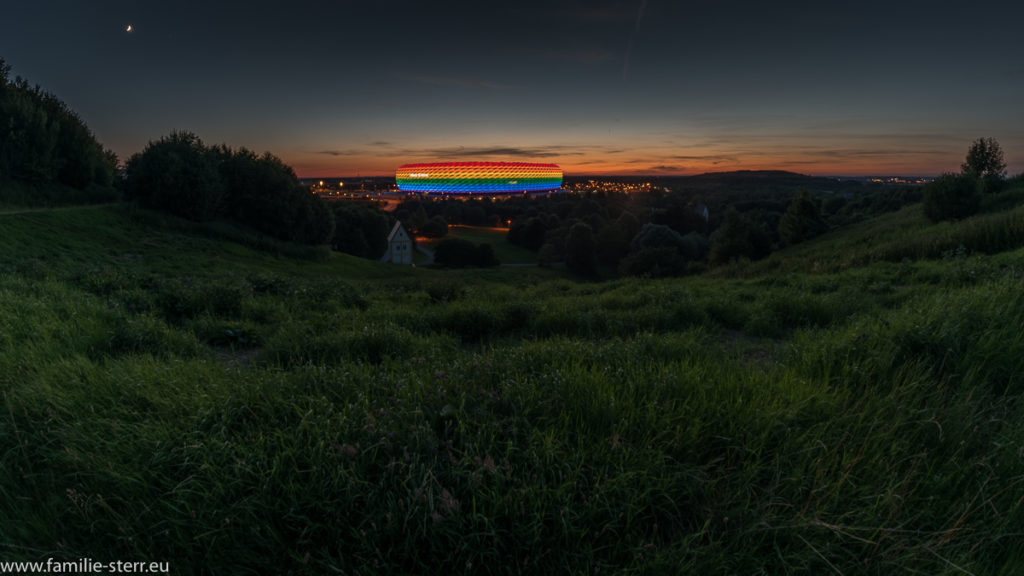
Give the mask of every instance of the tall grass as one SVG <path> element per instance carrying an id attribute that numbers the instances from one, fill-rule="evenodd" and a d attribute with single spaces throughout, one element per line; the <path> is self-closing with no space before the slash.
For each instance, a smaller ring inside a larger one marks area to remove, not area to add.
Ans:
<path id="1" fill-rule="evenodd" d="M 1012 574 L 1023 561 L 1016 542 L 1024 530 L 1024 432 L 1021 264 L 1024 252 L 939 254 L 935 259 L 768 274 L 753 268 L 736 278 L 703 277 L 576 284 L 546 271 L 437 272 L 351 262 L 345 258 L 298 263 L 164 227 L 145 232 L 162 242 L 131 241 L 141 230 L 111 211 L 19 216 L 0 242 L 25 249 L 6 253 L 0 282 L 0 559 L 167 560 L 175 573 L 843 573 Z M 32 222 L 64 237 L 50 245 L 37 241 Z"/>

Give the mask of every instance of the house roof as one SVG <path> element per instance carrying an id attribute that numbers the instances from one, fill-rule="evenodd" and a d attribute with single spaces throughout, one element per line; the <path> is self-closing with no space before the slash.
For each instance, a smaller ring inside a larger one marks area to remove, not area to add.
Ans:
<path id="1" fill-rule="evenodd" d="M 398 233 L 400 230 L 404 232 L 403 228 L 400 221 L 397 221 L 390 232 L 387 237 L 387 241 L 390 243 Z M 407 232 L 405 236 L 408 236 Z"/>

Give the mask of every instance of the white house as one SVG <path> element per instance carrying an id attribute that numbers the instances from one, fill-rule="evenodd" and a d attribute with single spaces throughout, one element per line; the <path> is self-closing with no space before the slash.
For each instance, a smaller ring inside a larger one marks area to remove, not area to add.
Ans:
<path id="1" fill-rule="evenodd" d="M 412 264 L 412 257 L 413 245 L 412 240 L 402 225 L 398 220 L 388 235 L 387 239 L 388 245 L 387 252 L 382 260 L 400 264 Z"/>

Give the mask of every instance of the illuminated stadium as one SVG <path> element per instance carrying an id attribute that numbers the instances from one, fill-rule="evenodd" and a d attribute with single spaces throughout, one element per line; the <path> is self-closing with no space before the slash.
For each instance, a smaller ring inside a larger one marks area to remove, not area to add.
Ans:
<path id="1" fill-rule="evenodd" d="M 468 195 L 485 195 L 527 193 L 553 191 L 561 187 L 563 173 L 557 164 L 495 162 L 445 162 L 441 163 L 422 163 L 401 165 L 396 172 L 396 182 L 401 191 L 414 193 Z"/>

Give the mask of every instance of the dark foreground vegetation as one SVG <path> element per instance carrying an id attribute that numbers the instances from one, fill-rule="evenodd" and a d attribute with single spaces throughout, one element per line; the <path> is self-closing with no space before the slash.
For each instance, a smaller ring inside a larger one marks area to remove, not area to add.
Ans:
<path id="1" fill-rule="evenodd" d="M 341 255 L 316 263 L 278 258 L 228 242 L 184 232 L 172 219 L 115 208 L 71 209 L 0 216 L 0 385 L 5 403 L 0 428 L 0 553 L 5 559 L 90 558 L 170 561 L 174 573 L 454 573 L 843 573 L 1014 574 L 1024 565 L 1018 541 L 1024 528 L 1024 415 L 1022 411 L 1024 220 L 1020 207 L 933 226 L 917 205 L 779 253 L 763 262 L 719 268 L 716 277 L 576 283 L 544 269 L 449 271 L 401 268 Z"/>
<path id="2" fill-rule="evenodd" d="M 0 187 L 3 191 L 0 201 L 0 209 L 5 205 L 31 206 L 91 202 L 106 202 L 117 199 L 119 195 L 115 188 L 117 158 L 113 153 L 103 148 L 81 118 L 54 95 L 20 77 L 10 78 L 11 67 L 0 58 Z"/>

